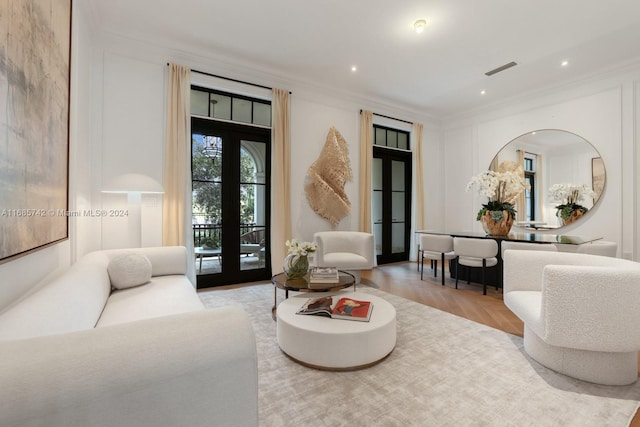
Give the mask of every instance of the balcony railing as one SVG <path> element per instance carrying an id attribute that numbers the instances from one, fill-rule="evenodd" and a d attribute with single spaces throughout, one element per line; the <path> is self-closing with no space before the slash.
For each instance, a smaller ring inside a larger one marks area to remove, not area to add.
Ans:
<path id="1" fill-rule="evenodd" d="M 220 247 L 222 240 L 222 225 L 216 224 L 193 224 L 193 239 L 195 247 L 205 246 L 204 243 L 208 241 L 210 247 Z M 261 243 L 260 240 L 264 239 L 264 233 L 265 227 L 258 227 L 254 222 L 249 224 L 241 224 L 239 231 L 241 236 L 246 235 L 253 240 L 258 239 L 258 241 L 252 241 L 240 242 L 243 243 Z M 253 237 L 254 233 L 257 237 Z"/>

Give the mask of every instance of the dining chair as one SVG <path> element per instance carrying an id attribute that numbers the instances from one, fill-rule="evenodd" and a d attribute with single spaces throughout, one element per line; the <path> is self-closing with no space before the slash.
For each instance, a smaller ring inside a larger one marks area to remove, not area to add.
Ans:
<path id="1" fill-rule="evenodd" d="M 459 270 L 459 266 L 462 265 L 466 267 L 482 267 L 482 275 L 483 295 L 486 295 L 486 268 L 496 266 L 498 263 L 497 254 L 498 256 L 498 243 L 493 239 L 454 237 L 453 244 L 453 249 L 456 256 L 456 278 L 455 287 L 458 288 Z"/>
<path id="2" fill-rule="evenodd" d="M 612 257 L 617 257 L 617 243 L 612 241 L 597 240 L 592 242 L 579 245 L 576 250 L 577 253 L 591 254 L 596 255 Z"/>
<path id="3" fill-rule="evenodd" d="M 445 261 L 452 259 L 456 256 L 453 250 L 453 237 L 449 235 L 423 234 L 420 237 L 421 261 L 421 280 L 423 280 L 424 266 L 424 260 L 429 259 L 434 273 L 434 277 L 437 277 L 438 263 L 439 259 L 441 261 L 442 269 L 441 278 L 442 276 L 442 286 L 445 285 Z"/>

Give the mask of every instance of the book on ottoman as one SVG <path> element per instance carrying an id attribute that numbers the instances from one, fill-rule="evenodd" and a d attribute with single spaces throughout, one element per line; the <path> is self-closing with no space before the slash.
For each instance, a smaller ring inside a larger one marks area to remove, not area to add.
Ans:
<path id="1" fill-rule="evenodd" d="M 333 301 L 333 297 L 328 296 L 308 299 L 296 313 L 306 315 L 319 315 L 329 317 L 335 319 L 342 319 L 360 321 L 369 321 L 373 307 L 373 304 L 369 301 L 356 300 L 348 297 L 342 297 L 338 299 L 334 306 Z"/>

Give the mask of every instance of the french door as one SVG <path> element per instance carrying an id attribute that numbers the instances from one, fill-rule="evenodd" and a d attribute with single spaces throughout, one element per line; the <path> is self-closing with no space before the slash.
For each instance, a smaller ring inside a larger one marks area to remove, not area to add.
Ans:
<path id="1" fill-rule="evenodd" d="M 268 279 L 271 275 L 270 267 L 269 222 L 270 202 L 269 198 L 270 130 L 262 127 L 248 126 L 192 117 L 192 179 L 193 235 L 198 289 L 227 284 Z"/>
<path id="2" fill-rule="evenodd" d="M 411 152 L 391 149 L 374 146 L 372 164 L 372 207 L 373 233 L 375 237 L 377 262 L 381 264 L 408 260 L 410 251 L 411 207 Z"/>

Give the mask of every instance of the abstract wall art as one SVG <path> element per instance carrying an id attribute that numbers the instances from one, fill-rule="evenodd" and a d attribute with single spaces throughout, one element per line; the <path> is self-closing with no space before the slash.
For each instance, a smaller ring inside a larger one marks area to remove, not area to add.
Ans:
<path id="1" fill-rule="evenodd" d="M 68 179 L 69 113 L 72 0 L 3 0 L 0 4 L 0 263 L 42 248 L 68 238 Z"/>

